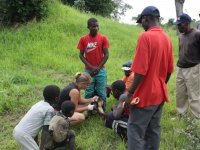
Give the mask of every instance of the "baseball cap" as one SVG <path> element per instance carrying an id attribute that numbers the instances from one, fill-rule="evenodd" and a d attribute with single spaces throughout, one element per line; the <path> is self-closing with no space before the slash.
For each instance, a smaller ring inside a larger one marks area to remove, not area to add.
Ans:
<path id="1" fill-rule="evenodd" d="M 149 6 L 145 8 L 144 9 L 140 15 L 139 16 L 136 22 L 137 23 L 141 23 L 142 17 L 145 16 L 151 16 L 160 17 L 160 13 L 158 9 L 159 8 L 157 8 L 153 6 Z"/>
<path id="2" fill-rule="evenodd" d="M 182 15 L 181 13 L 180 17 L 179 15 L 175 23 L 176 25 L 187 22 L 191 22 L 192 19 L 191 18 L 188 14 L 183 13 Z"/>
<path id="3" fill-rule="evenodd" d="M 124 64 L 122 65 L 122 69 L 126 71 L 130 70 L 131 69 L 132 61 L 128 60 L 130 61 L 128 61 Z"/>

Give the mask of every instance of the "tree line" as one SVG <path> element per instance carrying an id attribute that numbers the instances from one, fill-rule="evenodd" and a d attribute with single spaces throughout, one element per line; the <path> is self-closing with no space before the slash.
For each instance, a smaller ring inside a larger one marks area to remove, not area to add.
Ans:
<path id="1" fill-rule="evenodd" d="M 48 15 L 48 3 L 52 2 L 50 0 L 1 0 L 0 3 L 0 24 L 7 24 L 24 23 L 29 21 L 35 18 L 38 21 L 44 18 Z M 94 13 L 92 14 L 100 15 L 104 17 L 112 18 L 118 20 L 120 19 L 120 16 L 124 15 L 127 10 L 132 8 L 131 6 L 125 3 L 121 0 L 70 0 L 60 0 L 63 4 L 72 6 L 80 10 L 80 11 L 89 12 Z"/>

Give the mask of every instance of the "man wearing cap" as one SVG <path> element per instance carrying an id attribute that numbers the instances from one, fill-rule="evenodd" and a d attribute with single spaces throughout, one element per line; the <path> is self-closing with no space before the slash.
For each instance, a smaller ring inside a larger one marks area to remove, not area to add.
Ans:
<path id="1" fill-rule="evenodd" d="M 169 38 L 159 26 L 159 19 L 160 15 L 159 11 L 156 7 L 152 6 L 147 6 L 142 12 L 140 16 L 137 21 L 137 23 L 140 23 L 146 32 L 144 32 L 139 36 L 136 48 L 136 51 L 133 63 L 130 69 L 135 73 L 134 80 L 128 92 L 126 100 L 126 104 L 130 104 L 130 100 L 137 97 L 140 99 L 139 103 L 131 107 L 131 113 L 129 117 L 128 126 L 128 150 L 158 150 L 160 141 L 160 123 L 162 110 L 164 102 L 168 100 L 167 88 L 166 84 L 169 80 L 170 76 L 174 69 L 172 50 L 172 44 Z"/>
<path id="2" fill-rule="evenodd" d="M 200 31 L 196 29 L 191 28 L 190 25 L 192 18 L 187 14 L 184 13 L 178 17 L 176 23 L 175 23 L 177 26 L 180 33 L 179 36 L 179 56 L 177 64 L 176 86 L 176 99 L 177 109 L 180 114 L 185 114 L 187 111 L 189 106 L 192 113 L 196 118 L 200 119 Z"/>
<path id="3" fill-rule="evenodd" d="M 131 67 L 132 61 L 130 61 L 126 62 L 124 65 L 123 63 L 122 70 L 124 70 L 124 77 L 123 75 L 122 80 L 125 84 L 126 88 L 126 91 L 127 93 L 133 81 L 134 77 L 134 72 L 131 71 Z"/>

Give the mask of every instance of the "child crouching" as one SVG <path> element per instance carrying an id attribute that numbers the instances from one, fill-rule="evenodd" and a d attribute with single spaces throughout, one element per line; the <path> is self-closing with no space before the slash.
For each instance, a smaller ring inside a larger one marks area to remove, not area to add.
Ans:
<path id="1" fill-rule="evenodd" d="M 74 150 L 75 148 L 75 132 L 69 128 L 70 126 L 69 117 L 70 117 L 74 114 L 75 108 L 75 106 L 73 102 L 69 101 L 66 101 L 62 103 L 61 107 L 61 111 L 56 114 L 52 119 L 49 126 L 49 133 L 46 139 L 45 146 L 45 150 L 66 150 L 67 148 L 67 146 L 70 150 Z"/>

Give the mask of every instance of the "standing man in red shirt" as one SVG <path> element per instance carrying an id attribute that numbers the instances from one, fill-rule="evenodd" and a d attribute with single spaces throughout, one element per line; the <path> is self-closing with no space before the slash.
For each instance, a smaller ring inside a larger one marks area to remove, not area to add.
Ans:
<path id="1" fill-rule="evenodd" d="M 81 51 L 79 56 L 81 60 L 85 65 L 85 69 L 87 73 L 89 73 L 92 77 L 92 81 L 89 87 L 89 88 L 86 89 L 85 94 L 85 98 L 91 98 L 93 97 L 95 92 L 100 98 L 103 102 L 103 107 L 105 110 L 106 104 L 106 92 L 107 74 L 105 68 L 105 64 L 108 59 L 109 55 L 108 51 L 109 45 L 108 39 L 105 35 L 98 33 L 99 27 L 98 21 L 94 18 L 90 18 L 87 23 L 87 26 L 90 32 L 80 38 L 77 48 Z"/>
<path id="2" fill-rule="evenodd" d="M 147 6 L 142 12 L 140 16 L 137 21 L 137 23 L 140 23 L 146 32 L 144 32 L 139 36 L 138 41 L 136 48 L 136 52 L 132 66 L 131 65 L 131 70 L 135 73 L 134 80 L 129 90 L 127 95 L 126 102 L 129 103 L 132 98 L 138 97 L 140 100 L 138 104 L 131 107 L 131 113 L 129 117 L 128 126 L 128 150 L 158 150 L 160 141 L 160 123 L 162 110 L 164 102 L 168 100 L 167 88 L 166 84 L 170 77 L 170 76 L 174 69 L 172 49 L 172 44 L 169 38 L 159 26 L 159 19 L 160 15 L 159 11 L 156 7 L 152 6 Z"/>

